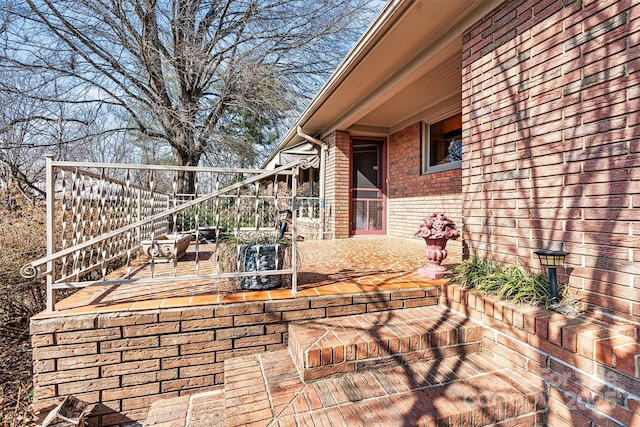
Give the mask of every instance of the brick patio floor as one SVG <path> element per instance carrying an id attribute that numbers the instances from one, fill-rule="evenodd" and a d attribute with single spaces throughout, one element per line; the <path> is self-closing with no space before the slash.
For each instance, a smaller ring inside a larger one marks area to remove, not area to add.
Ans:
<path id="1" fill-rule="evenodd" d="M 298 295 L 308 297 L 394 290 L 394 289 L 431 287 L 443 284 L 445 280 L 431 280 L 419 275 L 415 270 L 426 263 L 424 256 L 425 245 L 423 240 L 386 237 L 360 237 L 340 240 L 308 240 L 299 243 L 300 261 L 298 276 Z M 179 275 L 193 274 L 195 247 L 193 242 L 188 252 L 177 264 L 176 281 L 169 283 L 129 283 L 117 286 L 93 286 L 81 289 L 71 296 L 57 303 L 55 313 L 39 313 L 35 318 L 51 317 L 63 315 L 143 310 L 296 298 L 289 287 L 266 291 L 239 291 L 231 289 L 227 285 L 206 280 L 186 282 L 179 280 Z M 212 270 L 212 262 L 208 259 L 213 248 L 200 244 L 200 273 L 206 274 Z M 133 264 L 134 278 L 150 278 L 150 265 L 142 260 Z M 461 260 L 461 254 L 455 245 L 448 245 L 449 255 L 443 264 L 451 268 Z M 173 273 L 173 263 L 155 266 L 155 277 Z M 114 273 L 111 277 L 121 275 L 120 271 Z"/>

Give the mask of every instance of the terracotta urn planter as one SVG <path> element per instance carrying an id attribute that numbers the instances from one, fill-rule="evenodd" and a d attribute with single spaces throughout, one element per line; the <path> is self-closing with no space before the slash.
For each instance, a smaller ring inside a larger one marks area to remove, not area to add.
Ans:
<path id="1" fill-rule="evenodd" d="M 445 277 L 448 269 L 440 264 L 447 256 L 446 244 L 447 244 L 447 238 L 437 238 L 433 239 L 429 238 L 425 238 L 425 240 L 427 247 L 425 251 L 425 256 L 429 263 L 418 269 L 418 273 L 429 278 L 439 279 Z"/>
<path id="2" fill-rule="evenodd" d="M 447 256 L 446 244 L 449 239 L 457 239 L 459 236 L 459 232 L 456 228 L 454 223 L 450 220 L 442 213 L 435 212 L 423 219 L 415 235 L 424 238 L 427 246 L 425 253 L 428 263 L 422 267 L 418 269 L 418 273 L 429 278 L 436 279 L 444 278 L 448 273 L 447 267 L 440 265 Z"/>

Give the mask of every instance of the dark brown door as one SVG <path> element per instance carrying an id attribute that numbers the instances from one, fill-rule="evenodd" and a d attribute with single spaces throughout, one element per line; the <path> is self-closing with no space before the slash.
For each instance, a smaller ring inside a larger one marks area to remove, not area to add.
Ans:
<path id="1" fill-rule="evenodd" d="M 385 208 L 385 196 L 384 187 L 385 179 L 383 142 L 375 140 L 354 140 L 352 148 L 351 209 L 351 233 L 355 235 L 367 235 L 386 234 L 385 221 L 386 217 Z"/>

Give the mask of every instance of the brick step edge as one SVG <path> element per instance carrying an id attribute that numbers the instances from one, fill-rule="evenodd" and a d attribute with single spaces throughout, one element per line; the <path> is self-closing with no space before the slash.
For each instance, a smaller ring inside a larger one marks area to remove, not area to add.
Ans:
<path id="1" fill-rule="evenodd" d="M 304 380 L 314 380 L 326 375 L 335 375 L 369 368 L 378 364 L 392 364 L 412 362 L 417 360 L 452 356 L 480 350 L 482 331 L 480 324 L 459 314 L 440 307 L 423 307 L 398 311 L 393 311 L 289 324 L 289 348 L 298 369 Z"/>
<path id="2" fill-rule="evenodd" d="M 600 313 L 586 312 L 575 317 L 536 307 L 513 304 L 493 296 L 482 295 L 473 289 L 468 289 L 456 284 L 444 285 L 440 303 L 453 310 L 466 313 L 470 317 L 492 328 L 500 330 L 506 334 L 525 342 L 538 342 L 537 348 L 569 364 L 575 364 L 578 360 L 585 366 L 593 361 L 636 379 L 640 379 L 640 328 L 634 319 L 610 318 Z"/>
<path id="3" fill-rule="evenodd" d="M 386 367 L 397 366 L 414 362 L 429 360 L 435 360 L 440 358 L 449 357 L 460 356 L 481 351 L 482 347 L 481 342 L 474 342 L 470 343 L 459 344 L 443 347 L 430 348 L 428 349 L 388 355 L 347 362 L 338 363 L 312 368 L 308 368 L 300 370 L 300 375 L 304 381 L 312 381 L 332 376 L 367 370 L 381 369 Z"/>

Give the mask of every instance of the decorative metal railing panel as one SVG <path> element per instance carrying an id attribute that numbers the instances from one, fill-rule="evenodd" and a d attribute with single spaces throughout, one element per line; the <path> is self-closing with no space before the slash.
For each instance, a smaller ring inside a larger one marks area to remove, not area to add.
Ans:
<path id="1" fill-rule="evenodd" d="M 48 158 L 47 163 L 48 176 L 47 205 L 47 257 L 34 261 L 23 268 L 23 275 L 47 275 L 48 310 L 55 309 L 56 290 L 103 284 L 121 284 L 133 281 L 154 283 L 176 280 L 235 278 L 244 283 L 261 281 L 260 277 L 290 275 L 291 288 L 296 289 L 297 254 L 296 250 L 298 219 L 303 228 L 313 224 L 318 239 L 331 233 L 323 217 L 325 203 L 316 198 L 296 198 L 298 169 L 305 166 L 304 160 L 271 171 L 209 168 L 125 165 L 61 162 Z M 193 174 L 194 194 L 178 193 L 179 180 L 186 174 Z M 189 267 L 178 269 L 178 259 L 187 248 L 191 251 Z M 276 263 L 273 269 L 258 265 L 260 259 L 270 258 Z M 283 241 L 283 220 L 290 225 Z M 148 266 L 146 276 L 136 276 L 142 268 Z M 247 264 L 252 268 L 265 271 L 249 271 Z"/>
<path id="2" fill-rule="evenodd" d="M 59 227 L 54 235 L 58 237 L 54 245 L 55 251 L 70 248 L 118 229 L 130 223 L 144 219 L 169 208 L 170 204 L 170 195 L 153 192 L 153 173 L 148 188 L 131 183 L 131 170 L 124 171 L 124 181 L 109 177 L 107 169 L 103 168 L 97 173 L 75 167 L 61 166 L 54 175 L 56 179 L 54 186 L 57 196 L 54 200 L 54 218 L 59 217 Z M 165 219 L 145 224 L 137 229 L 122 233 L 61 258 L 57 265 L 55 282 L 79 281 L 80 277 L 99 269 L 100 275 L 105 277 L 113 261 L 123 256 L 132 257 L 132 250 L 140 246 L 141 241 L 153 235 L 160 235 L 169 232 L 169 222 Z"/>

